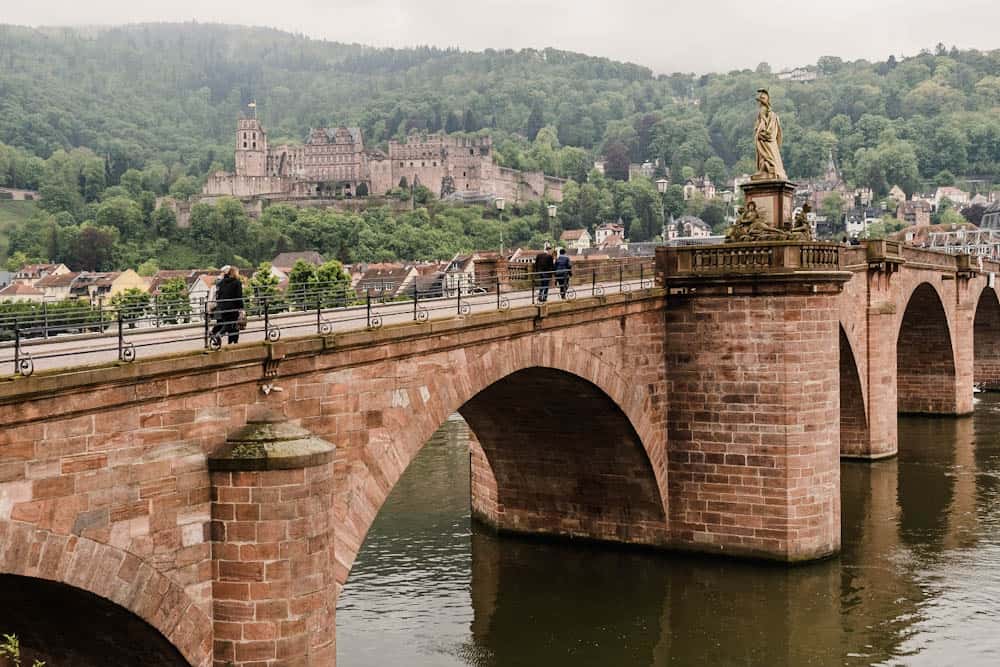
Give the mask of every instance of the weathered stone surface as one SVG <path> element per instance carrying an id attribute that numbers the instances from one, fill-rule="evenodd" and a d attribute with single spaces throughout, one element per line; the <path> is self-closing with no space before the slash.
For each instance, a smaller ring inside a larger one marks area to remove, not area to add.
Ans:
<path id="1" fill-rule="evenodd" d="M 273 664 L 308 648 L 309 665 L 333 664 L 333 604 L 376 514 L 407 465 L 450 413 L 464 413 L 479 439 L 472 449 L 472 503 L 477 516 L 502 529 L 784 559 L 814 558 L 837 549 L 837 455 L 873 458 L 896 453 L 896 408 L 963 414 L 971 410 L 971 382 L 1000 377 L 1000 304 L 986 277 L 952 257 L 886 243 L 841 249 L 823 244 L 738 256 L 746 264 L 734 278 L 724 266 L 689 275 L 664 289 L 472 317 L 459 321 L 296 340 L 277 348 L 249 345 L 209 355 L 180 355 L 0 383 L 0 570 L 77 585 L 124 606 L 157 628 L 194 665 L 268 656 Z M 260 392 L 265 363 L 271 363 L 280 392 Z M 219 460 L 242 462 L 241 469 L 218 469 Z M 281 425 L 260 426 L 247 423 L 276 419 Z"/>

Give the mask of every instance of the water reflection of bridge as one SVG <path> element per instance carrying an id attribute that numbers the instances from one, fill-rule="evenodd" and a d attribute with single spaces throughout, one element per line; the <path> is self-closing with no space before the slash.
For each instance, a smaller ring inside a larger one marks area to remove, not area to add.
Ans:
<path id="1" fill-rule="evenodd" d="M 979 544 L 984 529 L 979 517 L 990 510 L 998 494 L 997 444 L 983 441 L 983 430 L 1000 428 L 1000 414 L 980 410 L 975 417 L 946 420 L 917 417 L 900 420 L 900 456 L 872 463 L 846 461 L 842 464 L 843 546 L 840 556 L 803 568 L 786 569 L 714 559 L 672 558 L 633 552 L 580 553 L 570 547 L 498 540 L 491 532 L 473 534 L 472 631 L 478 653 L 496 656 L 497 664 L 565 664 L 567 647 L 580 646 L 578 658 L 592 664 L 757 664 L 780 665 L 827 664 L 864 665 L 890 663 L 920 648 L 920 664 L 944 664 L 970 656 L 989 634 L 988 628 L 963 629 L 939 607 L 939 588 L 953 586 L 956 578 L 970 579 L 969 588 L 985 573 L 981 568 L 951 565 Z M 564 591 L 583 589 L 594 603 L 577 609 L 577 596 L 567 603 Z M 969 605 L 966 615 L 986 614 L 967 598 L 943 603 Z M 616 574 L 626 570 L 641 573 L 623 582 Z M 947 580 L 936 587 L 926 583 L 937 576 Z M 559 562 L 562 570 L 555 576 L 550 564 Z"/>

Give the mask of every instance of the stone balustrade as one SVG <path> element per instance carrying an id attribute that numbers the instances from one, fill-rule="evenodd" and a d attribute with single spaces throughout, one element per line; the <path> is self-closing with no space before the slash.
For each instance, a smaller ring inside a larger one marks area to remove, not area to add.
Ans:
<path id="1" fill-rule="evenodd" d="M 836 272 L 842 269 L 842 248 L 839 244 L 827 242 L 779 241 L 729 244 L 708 246 L 666 247 L 657 249 L 657 270 L 660 277 L 668 282 L 672 279 L 694 277 L 730 276 L 772 274 L 783 274 L 809 272 Z"/>

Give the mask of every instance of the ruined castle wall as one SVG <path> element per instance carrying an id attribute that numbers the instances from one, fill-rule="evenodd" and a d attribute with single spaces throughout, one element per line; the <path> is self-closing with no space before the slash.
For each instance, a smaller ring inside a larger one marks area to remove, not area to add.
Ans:
<path id="1" fill-rule="evenodd" d="M 290 192 L 292 188 L 292 179 L 284 177 L 268 176 L 245 176 L 226 173 L 217 173 L 209 177 L 202 191 L 203 195 L 245 197 Z"/>
<path id="2" fill-rule="evenodd" d="M 380 196 L 385 194 L 392 189 L 398 184 L 398 179 L 393 180 L 392 163 L 386 159 L 369 159 L 367 163 L 369 168 L 370 188 L 370 194 L 374 196 Z"/>

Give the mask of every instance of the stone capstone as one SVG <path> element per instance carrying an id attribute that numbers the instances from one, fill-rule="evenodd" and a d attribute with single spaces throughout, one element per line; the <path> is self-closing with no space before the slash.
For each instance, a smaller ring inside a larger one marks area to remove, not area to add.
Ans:
<path id="1" fill-rule="evenodd" d="M 208 457 L 209 470 L 220 471 L 287 470 L 319 465 L 332 461 L 335 448 L 333 444 L 312 435 L 309 431 L 288 422 L 252 421 L 227 438 L 225 445 L 217 452 Z"/>

